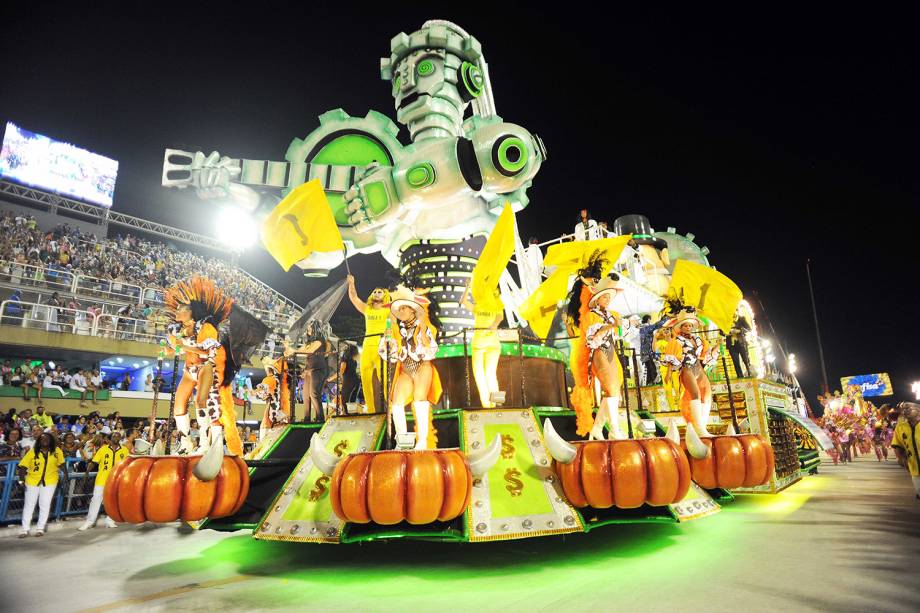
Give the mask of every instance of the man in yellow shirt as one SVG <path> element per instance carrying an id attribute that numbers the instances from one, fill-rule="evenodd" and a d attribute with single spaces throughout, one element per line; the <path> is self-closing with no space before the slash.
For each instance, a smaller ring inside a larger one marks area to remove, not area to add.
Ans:
<path id="1" fill-rule="evenodd" d="M 43 405 L 38 405 L 36 414 L 33 418 L 37 424 L 41 426 L 43 430 L 53 427 L 54 424 L 51 415 L 47 414 Z"/>
<path id="2" fill-rule="evenodd" d="M 19 477 L 25 480 L 25 491 L 22 515 L 22 527 L 19 538 L 28 536 L 36 502 L 39 506 L 39 514 L 35 537 L 43 536 L 55 490 L 58 482 L 58 471 L 63 470 L 66 481 L 68 476 L 65 458 L 54 437 L 49 433 L 45 432 L 38 437 L 34 445 L 21 460 L 18 466 Z"/>
<path id="3" fill-rule="evenodd" d="M 87 468 L 87 476 L 94 465 L 98 468 L 92 497 L 85 522 L 78 530 L 84 532 L 95 525 L 102 502 L 105 484 L 112 470 L 130 454 L 128 448 L 120 445 L 121 434 L 117 431 L 112 433 L 110 442 L 101 446 L 96 452 Z M 105 526 L 109 528 L 116 528 L 116 524 L 110 517 L 106 516 L 104 522 Z"/>

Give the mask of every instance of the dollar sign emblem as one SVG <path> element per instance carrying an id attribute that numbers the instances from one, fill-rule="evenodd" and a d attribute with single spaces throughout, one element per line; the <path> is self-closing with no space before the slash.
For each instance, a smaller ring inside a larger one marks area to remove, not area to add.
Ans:
<path id="1" fill-rule="evenodd" d="M 312 502 L 318 501 L 327 491 L 326 485 L 330 482 L 330 477 L 323 475 L 317 479 L 314 485 L 314 489 L 309 493 L 308 500 Z"/>
<path id="2" fill-rule="evenodd" d="M 512 497 L 517 497 L 521 495 L 524 487 L 523 482 L 518 479 L 522 474 L 517 468 L 510 468 L 505 471 L 504 479 L 508 484 L 506 487 Z"/>
<path id="3" fill-rule="evenodd" d="M 515 452 L 515 448 L 513 445 L 514 439 L 511 435 L 503 434 L 502 433 L 501 438 L 502 447 L 501 456 L 504 459 L 513 459 Z"/>
<path id="4" fill-rule="evenodd" d="M 343 439 L 334 447 L 333 451 L 337 457 L 342 457 L 349 446 L 348 440 Z"/>

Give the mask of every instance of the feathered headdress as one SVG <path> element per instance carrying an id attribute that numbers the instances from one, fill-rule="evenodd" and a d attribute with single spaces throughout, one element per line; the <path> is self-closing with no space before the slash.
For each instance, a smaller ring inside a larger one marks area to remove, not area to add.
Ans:
<path id="1" fill-rule="evenodd" d="M 165 298 L 165 305 L 171 317 L 175 320 L 176 312 L 180 306 L 188 306 L 192 312 L 192 318 L 196 321 L 204 321 L 209 320 L 213 325 L 217 326 L 229 317 L 234 300 L 217 288 L 213 281 L 204 277 L 195 276 L 185 281 L 181 281 L 166 291 Z"/>

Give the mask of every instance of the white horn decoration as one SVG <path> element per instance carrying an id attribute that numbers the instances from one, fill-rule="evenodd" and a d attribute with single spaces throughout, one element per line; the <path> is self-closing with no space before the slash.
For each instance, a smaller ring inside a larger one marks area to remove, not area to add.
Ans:
<path id="1" fill-rule="evenodd" d="M 224 452 L 222 440 L 212 441 L 210 446 L 195 466 L 193 470 L 193 475 L 201 481 L 208 482 L 216 478 L 220 472 L 223 464 Z"/>
<path id="2" fill-rule="evenodd" d="M 500 437 L 496 435 L 489 446 L 483 449 L 468 455 L 468 461 L 473 477 L 479 478 L 485 475 L 496 464 L 501 452 L 501 442 Z"/>
<path id="3" fill-rule="evenodd" d="M 550 453 L 554 460 L 564 464 L 568 464 L 574 461 L 577 454 L 577 450 L 575 446 L 570 443 L 563 440 L 555 430 L 549 418 L 546 418 L 544 422 L 544 438 Z"/>
<path id="4" fill-rule="evenodd" d="M 680 444 L 680 437 L 678 427 L 675 418 L 670 418 L 668 428 L 665 437 L 669 439 L 673 442 L 679 446 Z"/>
<path id="5" fill-rule="evenodd" d="M 144 439 L 139 438 L 134 440 L 134 448 L 133 453 L 136 455 L 149 455 L 151 450 L 151 445 L 148 441 Z"/>
<path id="6" fill-rule="evenodd" d="M 309 454 L 314 466 L 320 470 L 324 474 L 331 477 L 332 476 L 336 466 L 341 459 L 325 449 L 316 433 L 314 433 L 311 439 L 309 449 Z"/>
<path id="7" fill-rule="evenodd" d="M 710 453 L 710 448 L 704 444 L 696 432 L 692 422 L 688 422 L 685 434 L 685 440 L 688 452 L 694 459 L 705 459 Z"/>
<path id="8" fill-rule="evenodd" d="M 730 423 L 726 431 L 725 435 L 728 436 L 734 436 L 737 434 L 732 423 Z"/>

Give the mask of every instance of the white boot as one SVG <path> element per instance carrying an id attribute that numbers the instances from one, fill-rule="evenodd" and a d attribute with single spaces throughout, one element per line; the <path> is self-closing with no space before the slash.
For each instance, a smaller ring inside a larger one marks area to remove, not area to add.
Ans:
<path id="1" fill-rule="evenodd" d="M 423 450 L 428 449 L 428 434 L 429 426 L 430 404 L 428 401 L 415 401 L 413 404 L 413 410 L 415 418 L 416 443 L 415 450 Z"/>
<path id="2" fill-rule="evenodd" d="M 589 440 L 604 440 L 604 435 L 603 428 L 606 421 L 606 404 L 602 401 L 600 406 L 598 407 L 593 426 L 589 434 Z"/>
<path id="3" fill-rule="evenodd" d="M 396 436 L 407 433 L 407 425 L 404 405 L 392 404 L 390 408 L 391 415 Z"/>
<path id="4" fill-rule="evenodd" d="M 710 404 L 699 401 L 694 401 L 697 403 L 697 413 L 694 413 L 696 430 L 701 437 L 711 437 L 712 435 L 707 429 L 710 412 Z"/>
<path id="5" fill-rule="evenodd" d="M 606 412 L 608 421 L 608 440 L 621 440 L 629 438 L 622 433 L 620 425 L 619 397 L 609 397 L 604 400 L 607 408 Z"/>
<path id="6" fill-rule="evenodd" d="M 183 415 L 175 415 L 176 428 L 180 433 L 180 448 L 175 452 L 181 455 L 188 455 L 194 452 L 194 446 L 191 440 L 190 433 L 190 417 L 187 413 Z"/>

